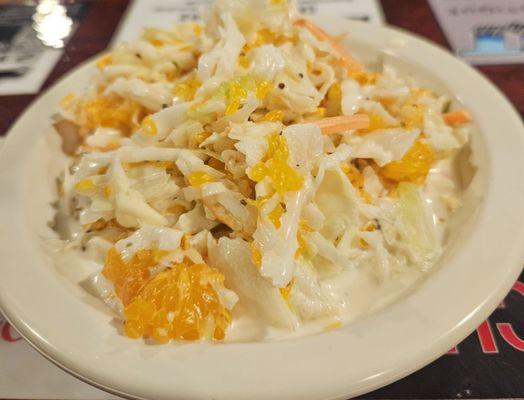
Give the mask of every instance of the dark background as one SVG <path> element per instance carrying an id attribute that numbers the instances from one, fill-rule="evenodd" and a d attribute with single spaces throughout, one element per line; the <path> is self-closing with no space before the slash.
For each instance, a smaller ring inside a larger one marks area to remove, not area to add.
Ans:
<path id="1" fill-rule="evenodd" d="M 524 398 L 524 295 L 514 290 L 508 296 L 502 307 L 496 310 L 487 322 L 492 332 L 497 351 L 488 353 L 482 348 L 478 333 L 474 333 L 459 345 L 455 354 L 447 354 L 421 370 L 393 384 L 361 397 L 372 399 L 431 399 L 454 398 L 458 399 L 477 398 Z M 79 25 L 67 45 L 63 55 L 43 85 L 43 91 L 73 67 L 106 48 L 128 4 L 127 0 L 110 0 L 108 1 L 81 1 L 83 11 L 79 17 Z M 426 0 L 381 0 L 387 22 L 425 37 L 445 47 L 449 47 L 443 34 Z M 524 65 L 517 65 L 480 67 L 479 70 L 483 73 L 503 91 L 520 113 L 524 117 Z M 4 135 L 18 116 L 37 95 L 18 95 L 14 96 L 0 96 L 0 135 Z M 511 346 L 501 335 L 497 328 L 497 323 L 509 323 L 520 340 L 517 347 Z M 520 274 L 520 282 L 524 282 L 524 274 Z M 0 6 L 9 2 L 0 1 Z M 152 25 L 155 21 L 145 21 Z"/>

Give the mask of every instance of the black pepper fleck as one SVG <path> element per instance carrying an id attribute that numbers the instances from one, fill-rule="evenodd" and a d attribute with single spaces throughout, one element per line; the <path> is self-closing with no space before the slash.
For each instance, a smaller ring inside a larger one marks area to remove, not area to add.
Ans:
<path id="1" fill-rule="evenodd" d="M 142 59 L 142 56 L 138 53 L 135 54 L 137 58 Z"/>
<path id="2" fill-rule="evenodd" d="M 302 73 L 300 73 L 298 74 L 300 78 L 303 78 L 304 76 L 304 74 Z"/>
<path id="3" fill-rule="evenodd" d="M 163 103 L 162 106 L 163 109 L 168 107 L 169 106 L 165 103 Z"/>
<path id="4" fill-rule="evenodd" d="M 245 206 L 246 204 L 247 206 L 247 201 L 245 199 L 241 199 L 240 202 L 241 204 Z"/>
<path id="5" fill-rule="evenodd" d="M 132 244 L 133 243 L 130 242 L 126 243 L 125 247 L 129 248 L 129 246 L 130 248 Z"/>
<path id="6" fill-rule="evenodd" d="M 285 88 L 285 84 L 283 83 L 279 83 L 278 86 L 280 89 L 284 89 Z"/>

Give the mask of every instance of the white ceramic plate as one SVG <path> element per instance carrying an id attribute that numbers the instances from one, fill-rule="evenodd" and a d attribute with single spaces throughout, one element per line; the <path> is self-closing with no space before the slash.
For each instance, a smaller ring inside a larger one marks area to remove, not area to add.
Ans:
<path id="1" fill-rule="evenodd" d="M 420 39 L 394 29 L 332 19 L 318 21 L 334 32 L 349 31 L 350 47 L 370 61 L 382 56 L 422 79 L 423 83 L 452 94 L 472 112 L 476 124 L 472 144 L 482 198 L 476 206 L 468 200 L 454 225 L 444 257 L 424 283 L 391 306 L 344 328 L 294 340 L 278 342 L 217 344 L 200 343 L 147 346 L 119 335 L 108 314 L 75 283 L 74 273 L 66 279 L 53 265 L 43 250 L 41 238 L 52 234 L 46 224 L 52 217 L 53 181 L 57 156 L 48 150 L 43 133 L 61 97 L 70 91 L 80 89 L 94 67 L 91 62 L 74 71 L 35 102 L 12 128 L 0 157 L 0 246 L 2 257 L 0 268 L 0 305 L 7 318 L 30 343 L 52 361 L 83 380 L 123 396 L 153 399 L 335 399 L 358 395 L 397 380 L 434 360 L 465 337 L 491 313 L 508 291 L 520 272 L 524 257 L 524 171 L 521 164 L 524 154 L 524 130 L 519 117 L 501 93 L 479 74 L 444 51 Z"/>

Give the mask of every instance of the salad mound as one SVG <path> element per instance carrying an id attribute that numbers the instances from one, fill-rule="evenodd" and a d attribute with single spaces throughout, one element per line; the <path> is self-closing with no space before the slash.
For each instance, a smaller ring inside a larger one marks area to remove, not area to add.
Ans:
<path id="1" fill-rule="evenodd" d="M 285 0 L 216 0 L 205 24 L 183 23 L 169 30 L 148 28 L 136 42 L 122 44 L 98 60 L 89 86 L 83 91 L 65 96 L 55 126 L 72 161 L 60 181 L 60 212 L 68 217 L 68 242 L 86 254 L 103 255 L 91 280 L 97 294 L 124 323 L 124 333 L 131 338 L 149 338 L 159 342 L 227 338 L 228 329 L 245 315 L 261 320 L 264 325 L 291 331 L 310 321 L 324 321 L 327 328 L 340 325 L 348 300 L 331 290 L 348 270 L 371 274 L 378 284 L 410 269 L 429 271 L 441 251 L 446 222 L 461 203 L 461 189 L 456 180 L 452 161 L 468 140 L 469 113 L 462 110 L 450 111 L 451 99 L 422 87 L 387 63 L 378 71 L 367 70 L 342 44 L 343 36 L 333 36 L 300 14 Z"/>

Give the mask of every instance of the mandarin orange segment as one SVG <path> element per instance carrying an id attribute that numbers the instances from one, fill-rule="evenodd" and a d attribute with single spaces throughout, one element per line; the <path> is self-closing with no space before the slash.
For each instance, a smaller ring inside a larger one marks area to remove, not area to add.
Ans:
<path id="1" fill-rule="evenodd" d="M 295 191 L 301 189 L 304 181 L 303 177 L 294 169 L 289 164 L 289 152 L 286 139 L 283 135 L 273 134 L 268 136 L 268 148 L 264 157 L 266 162 L 259 162 L 253 166 L 249 174 L 250 179 L 259 182 L 267 176 L 272 182 L 274 188 L 277 193 L 283 194 L 289 191 Z"/>
<path id="2" fill-rule="evenodd" d="M 282 121 L 284 117 L 284 112 L 281 110 L 276 109 L 268 112 L 264 115 L 260 121 L 262 122 L 266 121 L 271 122 L 275 122 Z"/>
<path id="3" fill-rule="evenodd" d="M 341 166 L 341 170 L 343 171 L 350 181 L 353 187 L 357 189 L 362 199 L 367 203 L 371 203 L 372 199 L 370 194 L 365 190 L 364 185 L 364 177 L 362 172 L 353 164 L 349 162 L 349 164 Z"/>
<path id="4" fill-rule="evenodd" d="M 264 99 L 267 94 L 271 91 L 272 87 L 272 83 L 266 80 L 263 80 L 256 83 L 255 91 L 255 95 L 257 99 L 261 100 Z"/>
<path id="5" fill-rule="evenodd" d="M 127 263 L 122 259 L 119 253 L 115 248 L 111 248 L 108 252 L 105 261 L 104 268 L 102 272 L 103 276 L 113 283 L 114 288 L 117 295 L 121 300 L 125 307 L 140 291 L 145 285 L 150 278 L 150 268 L 155 266 L 166 253 L 168 252 L 156 249 L 147 249 L 137 251 L 133 257 Z"/>
<path id="6" fill-rule="evenodd" d="M 258 267 L 260 267 L 262 263 L 262 254 L 258 246 L 253 242 L 251 244 L 251 259 L 254 264 Z"/>
<path id="7" fill-rule="evenodd" d="M 139 127 L 141 119 L 145 116 L 146 110 L 139 104 L 133 101 L 111 94 L 112 95 L 100 96 L 82 101 L 78 106 L 76 113 L 81 126 L 90 129 L 95 129 L 98 127 L 107 127 L 121 130 L 125 134 L 129 134 Z"/>
<path id="8" fill-rule="evenodd" d="M 295 278 L 292 278 L 291 280 L 286 287 L 280 288 L 279 289 L 281 295 L 290 309 L 292 309 L 291 298 L 290 300 L 291 291 L 293 287 L 295 282 Z"/>
<path id="9" fill-rule="evenodd" d="M 219 271 L 205 264 L 191 264 L 187 262 L 175 265 L 152 278 L 124 310 L 125 323 L 125 332 L 130 337 L 149 337 L 159 342 L 166 342 L 172 339 L 185 340 L 197 340 L 208 335 L 219 340 L 223 339 L 227 328 L 231 322 L 231 314 L 221 303 L 218 295 L 212 285 L 223 285 L 224 277 Z"/>
<path id="10" fill-rule="evenodd" d="M 283 194 L 289 191 L 295 191 L 300 190 L 303 184 L 303 180 L 302 176 L 295 171 L 289 164 L 280 160 L 273 160 L 269 163 L 270 173 L 269 175 L 272 180 L 274 187 L 278 194 Z"/>
<path id="11" fill-rule="evenodd" d="M 361 70 L 360 71 L 356 70 L 358 71 L 353 71 L 349 73 L 350 78 L 354 79 L 362 85 L 371 85 L 375 84 L 379 76 L 379 74 L 372 72 L 368 72 Z"/>
<path id="12" fill-rule="evenodd" d="M 374 111 L 366 112 L 369 118 L 369 125 L 367 128 L 359 130 L 357 134 L 365 135 L 372 132 L 376 130 L 392 128 L 395 125 L 390 124 L 380 115 Z"/>
<path id="13" fill-rule="evenodd" d="M 278 203 L 272 211 L 268 214 L 268 218 L 273 224 L 277 229 L 280 228 L 281 224 L 281 218 L 284 213 L 285 210 L 281 203 Z"/>
<path id="14" fill-rule="evenodd" d="M 148 326 L 152 316 L 154 312 L 154 306 L 150 303 L 140 302 L 142 303 L 133 303 L 126 308 L 126 318 L 128 319 L 125 323 L 124 327 L 124 331 L 127 336 L 131 338 L 138 338 L 142 337 L 146 334 L 146 330 Z"/>
<path id="15" fill-rule="evenodd" d="M 387 164 L 378 171 L 382 177 L 394 182 L 412 182 L 417 184 L 421 184 L 425 181 L 430 169 L 436 158 L 432 150 L 429 145 L 419 138 L 414 143 L 410 150 L 406 153 L 402 159 Z"/>
<path id="16" fill-rule="evenodd" d="M 201 85 L 201 82 L 197 79 L 191 79 L 193 80 L 188 80 L 184 82 L 177 84 L 175 88 L 175 92 L 176 96 L 180 97 L 186 101 L 191 101 L 194 97 L 197 90 Z"/>
<path id="17" fill-rule="evenodd" d="M 326 111 L 325 115 L 329 117 L 341 115 L 341 110 L 342 92 L 340 84 L 335 81 L 329 89 L 324 100 L 322 104 Z"/>
<path id="18" fill-rule="evenodd" d="M 207 173 L 203 171 L 194 171 L 189 174 L 187 178 L 188 181 L 191 186 L 196 187 L 202 186 L 204 184 L 212 182 L 215 180 L 212 176 Z"/>

